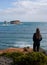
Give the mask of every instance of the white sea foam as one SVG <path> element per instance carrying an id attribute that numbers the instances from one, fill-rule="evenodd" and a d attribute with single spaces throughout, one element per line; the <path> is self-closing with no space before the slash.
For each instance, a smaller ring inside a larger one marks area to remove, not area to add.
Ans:
<path id="1" fill-rule="evenodd" d="M 28 43 L 30 42 L 18 41 L 12 46 L 17 47 L 21 47 L 19 48 L 28 47 L 34 48 L 32 47 L 34 46 Z"/>
<path id="2" fill-rule="evenodd" d="M 8 26 L 10 24 L 4 24 L 1 26 Z"/>
<path id="3" fill-rule="evenodd" d="M 33 48 L 33 45 L 14 45 L 14 47 L 18 47 L 22 48 L 27 47 Z"/>

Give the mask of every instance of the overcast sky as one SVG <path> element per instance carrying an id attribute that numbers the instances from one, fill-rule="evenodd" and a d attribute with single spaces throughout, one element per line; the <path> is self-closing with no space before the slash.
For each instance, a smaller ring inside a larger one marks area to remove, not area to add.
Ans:
<path id="1" fill-rule="evenodd" d="M 47 22 L 47 0 L 0 0 L 0 21 L 2 21 L 7 20 L 5 21 L 17 20 L 17 19 L 24 22 L 30 21 L 31 22 Z"/>

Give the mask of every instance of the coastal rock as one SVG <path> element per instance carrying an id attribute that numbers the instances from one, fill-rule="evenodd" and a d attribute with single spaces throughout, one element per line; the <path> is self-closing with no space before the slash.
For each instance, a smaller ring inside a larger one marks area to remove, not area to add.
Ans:
<path id="1" fill-rule="evenodd" d="M 19 24 L 20 22 L 20 20 L 13 20 L 15 21 L 10 21 L 10 24 Z"/>
<path id="2" fill-rule="evenodd" d="M 12 65 L 13 61 L 11 58 L 6 58 L 8 57 L 1 56 L 0 59 L 0 65 Z"/>
<path id="3" fill-rule="evenodd" d="M 32 48 L 28 48 L 27 47 L 23 48 L 9 48 L 4 50 L 0 50 L 0 54 L 4 53 L 8 53 L 17 52 L 24 52 L 22 51 L 26 52 L 23 50 L 27 49 L 27 52 L 31 52 L 32 50 Z"/>

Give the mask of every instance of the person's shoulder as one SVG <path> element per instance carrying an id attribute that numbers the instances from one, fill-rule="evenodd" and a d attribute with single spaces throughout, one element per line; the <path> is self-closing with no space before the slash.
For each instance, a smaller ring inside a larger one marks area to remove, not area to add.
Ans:
<path id="1" fill-rule="evenodd" d="M 36 33 L 33 34 L 36 35 Z"/>

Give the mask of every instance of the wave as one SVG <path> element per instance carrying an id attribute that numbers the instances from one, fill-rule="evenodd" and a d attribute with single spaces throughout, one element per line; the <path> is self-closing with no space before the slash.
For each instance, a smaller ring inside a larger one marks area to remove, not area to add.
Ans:
<path id="1" fill-rule="evenodd" d="M 21 48 L 28 47 L 33 48 L 33 45 L 28 45 L 30 44 L 24 45 L 25 44 L 19 45 L 16 44 L 12 47 L 17 47 Z"/>
<path id="2" fill-rule="evenodd" d="M 32 48 L 34 46 L 32 45 L 28 42 L 24 41 L 26 42 L 22 41 L 18 41 L 14 43 L 16 44 L 12 45 L 15 47 L 25 48 L 23 47 L 28 47 L 28 46 Z"/>

